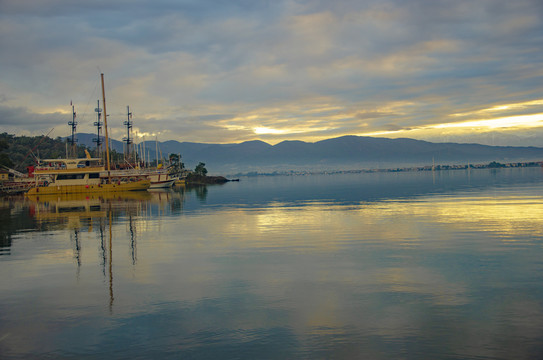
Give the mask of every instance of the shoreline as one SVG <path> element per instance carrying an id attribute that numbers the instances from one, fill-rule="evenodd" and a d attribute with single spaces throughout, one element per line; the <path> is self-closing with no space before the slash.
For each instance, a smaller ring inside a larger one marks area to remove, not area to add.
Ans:
<path id="1" fill-rule="evenodd" d="M 339 170 L 322 170 L 318 171 L 300 170 L 291 170 L 268 172 L 263 172 L 253 171 L 245 173 L 239 173 L 231 175 L 236 177 L 241 176 L 247 177 L 260 176 L 285 176 L 308 175 L 323 175 L 368 173 L 411 172 L 434 171 L 459 170 L 484 169 L 521 168 L 534 167 L 543 167 L 543 161 L 522 162 L 500 163 L 494 161 L 487 164 L 475 164 L 453 165 L 433 165 L 406 167 L 375 169 L 361 169 Z"/>

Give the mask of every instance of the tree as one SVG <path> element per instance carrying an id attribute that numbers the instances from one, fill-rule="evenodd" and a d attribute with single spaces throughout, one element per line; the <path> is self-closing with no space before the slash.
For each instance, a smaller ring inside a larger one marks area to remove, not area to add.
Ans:
<path id="1" fill-rule="evenodd" d="M 0 142 L 0 152 L 5 150 L 9 148 L 8 141 L 7 143 L 6 139 L 1 139 Z"/>
<path id="2" fill-rule="evenodd" d="M 497 162 L 495 161 L 493 161 L 486 166 L 489 168 L 498 168 L 505 167 L 505 165 Z"/>
<path id="3" fill-rule="evenodd" d="M 170 164 L 175 166 L 176 165 L 179 163 L 180 157 L 178 154 L 172 153 L 169 156 L 169 160 Z"/>
<path id="4" fill-rule="evenodd" d="M 181 156 L 173 153 L 169 155 L 169 159 L 170 165 L 171 166 L 179 170 L 181 170 L 185 168 L 184 164 L 185 163 L 181 162 Z"/>
<path id="5" fill-rule="evenodd" d="M 0 143 L 5 141 L 5 145 L 0 145 L 3 149 L 0 152 L 0 163 L 4 165 L 23 172 L 27 166 L 35 164 L 36 158 L 47 159 L 54 159 L 66 157 L 66 141 L 59 137 L 55 139 L 45 136 L 38 136 L 34 137 L 24 136 L 17 136 L 5 133 L 0 134 Z M 79 157 L 85 157 L 84 149 L 87 148 L 83 145 L 77 145 L 77 152 Z M 9 159 L 11 166 L 5 163 Z M 10 148 L 5 148 L 6 143 Z"/>
<path id="6" fill-rule="evenodd" d="M 200 162 L 196 167 L 194 171 L 197 175 L 206 176 L 207 173 L 207 169 L 205 167 L 205 163 Z"/>
<path id="7" fill-rule="evenodd" d="M 173 176 L 177 176 L 181 174 L 181 172 L 184 168 L 184 164 L 181 161 L 181 156 L 177 154 L 171 153 L 169 156 L 169 161 L 170 165 L 168 166 L 169 174 Z"/>
<path id="8" fill-rule="evenodd" d="M 7 154 L 1 153 L 0 154 L 0 166 L 4 166 L 12 168 L 14 165 L 13 163 Z M 0 152 L 1 152 L 8 149 L 9 145 L 8 143 L 5 139 L 1 139 L 3 140 L 0 140 Z"/>

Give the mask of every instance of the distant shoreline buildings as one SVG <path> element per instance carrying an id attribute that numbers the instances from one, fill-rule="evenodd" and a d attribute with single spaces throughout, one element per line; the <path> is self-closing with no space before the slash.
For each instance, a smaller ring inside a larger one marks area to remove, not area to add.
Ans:
<path id="1" fill-rule="evenodd" d="M 493 161 L 487 164 L 467 164 L 445 165 L 430 165 L 414 167 L 409 167 L 378 169 L 366 169 L 344 170 L 302 171 L 293 170 L 287 171 L 276 171 L 269 173 L 253 171 L 253 172 L 234 174 L 237 176 L 273 176 L 296 175 L 319 175 L 324 174 L 328 175 L 339 174 L 375 173 L 406 172 L 438 171 L 453 170 L 487 169 L 516 168 L 539 167 L 543 167 L 543 161 L 535 162 L 523 162 L 501 163 Z"/>

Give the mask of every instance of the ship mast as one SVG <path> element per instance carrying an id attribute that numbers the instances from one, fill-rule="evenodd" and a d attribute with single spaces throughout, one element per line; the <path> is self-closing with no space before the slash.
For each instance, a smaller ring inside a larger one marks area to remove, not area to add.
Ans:
<path id="1" fill-rule="evenodd" d="M 110 174 L 111 168 L 110 163 L 109 142 L 108 133 L 107 122 L 106 103 L 104 81 L 104 75 L 105 74 L 101 73 L 101 85 L 102 89 L 103 105 L 104 122 L 105 132 L 105 139 L 106 153 L 108 176 L 108 180 L 110 183 Z"/>
<path id="2" fill-rule="evenodd" d="M 72 156 L 77 157 L 76 150 L 76 145 L 77 139 L 75 139 L 75 137 L 77 122 L 75 121 L 76 115 L 75 109 L 73 104 L 71 102 L 72 108 L 72 121 L 71 121 L 67 124 L 70 125 L 72 129 L 72 133 L 71 138 L 69 141 L 70 142 L 72 146 L 71 147 Z"/>
<path id="3" fill-rule="evenodd" d="M 97 121 L 93 123 L 97 128 L 97 138 L 93 139 L 93 142 L 97 143 L 96 144 L 96 152 L 97 152 L 96 156 L 98 157 L 102 157 L 102 151 L 101 146 L 103 142 L 101 138 L 101 131 L 102 127 L 101 116 L 102 109 L 100 109 L 99 103 L 99 99 L 97 102 L 98 105 L 96 109 L 95 107 L 95 111 L 97 114 Z"/>
<path id="4" fill-rule="evenodd" d="M 127 121 L 124 121 L 124 124 L 127 128 L 127 137 L 122 140 L 127 143 L 126 144 L 126 152 L 125 159 L 129 162 L 130 162 L 131 154 L 131 145 L 133 141 L 130 137 L 131 130 L 132 128 L 132 122 L 133 124 L 132 120 L 131 122 L 132 114 L 128 105 L 127 108 Z"/>

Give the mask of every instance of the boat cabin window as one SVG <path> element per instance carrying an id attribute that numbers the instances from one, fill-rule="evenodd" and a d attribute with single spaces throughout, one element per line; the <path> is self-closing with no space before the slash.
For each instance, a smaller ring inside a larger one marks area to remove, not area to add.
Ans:
<path id="1" fill-rule="evenodd" d="M 100 174 L 98 173 L 90 173 L 89 176 L 90 179 L 96 179 L 100 177 Z"/>
<path id="2" fill-rule="evenodd" d="M 75 206 L 71 207 L 61 207 L 57 208 L 57 211 L 60 213 L 73 212 L 83 212 L 85 211 L 85 207 L 83 206 Z"/>
<path id="3" fill-rule="evenodd" d="M 57 176 L 57 180 L 69 180 L 84 179 L 85 175 L 86 174 L 60 174 Z"/>
<path id="4" fill-rule="evenodd" d="M 93 165 L 95 166 L 97 165 L 96 162 L 92 162 L 92 165 L 90 160 L 86 160 L 86 161 L 78 163 L 77 166 L 77 168 L 80 168 L 89 167 Z"/>

